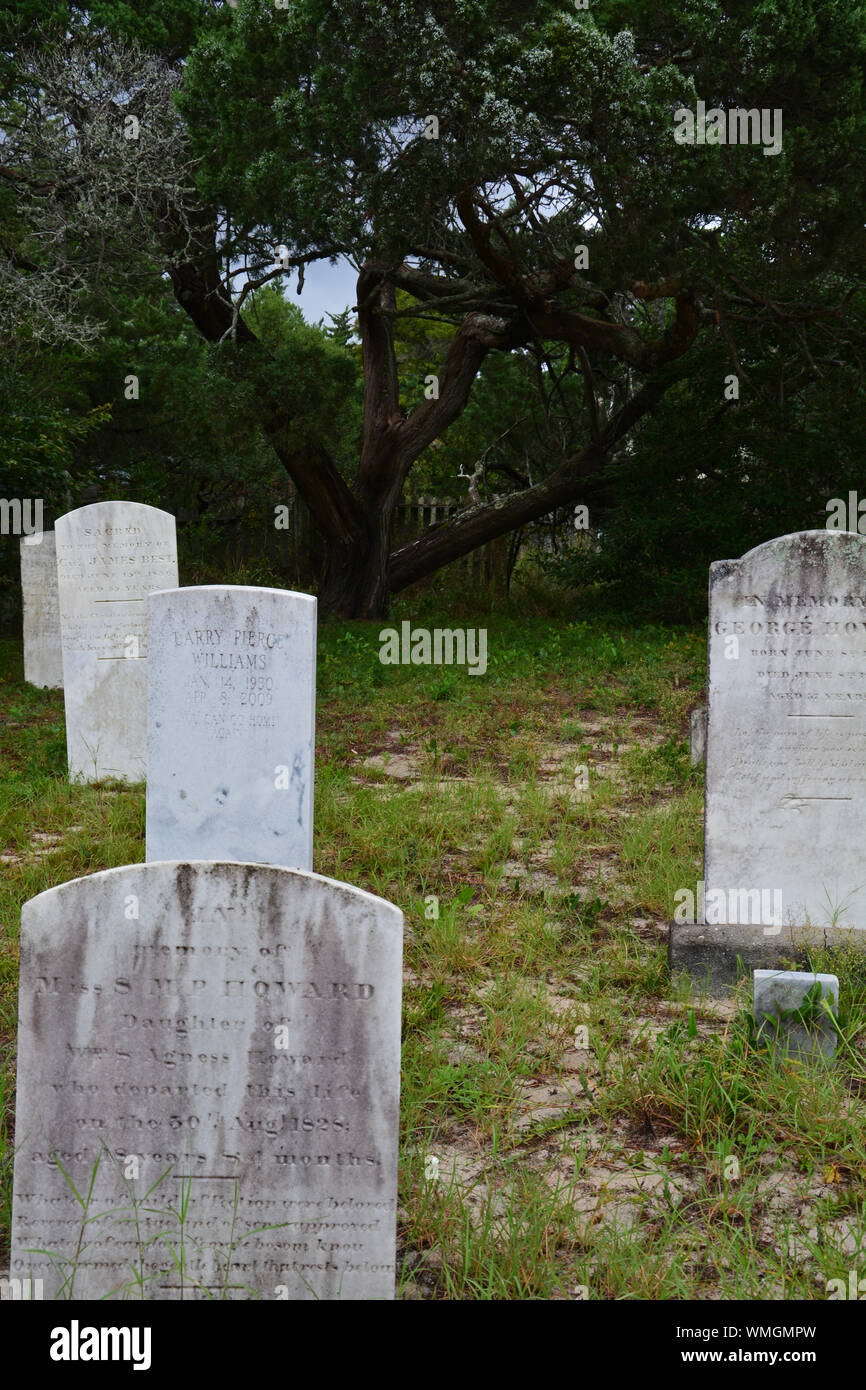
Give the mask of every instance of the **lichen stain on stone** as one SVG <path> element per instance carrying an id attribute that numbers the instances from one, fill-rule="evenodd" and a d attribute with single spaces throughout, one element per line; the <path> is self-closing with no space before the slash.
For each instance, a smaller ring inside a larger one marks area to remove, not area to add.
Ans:
<path id="1" fill-rule="evenodd" d="M 175 888 L 184 924 L 191 922 L 193 902 L 196 883 L 196 871 L 193 865 L 189 863 L 178 864 L 175 870 Z"/>
<path id="2" fill-rule="evenodd" d="M 278 874 L 269 875 L 262 924 L 269 941 L 276 944 L 279 940 L 283 925 L 282 895 L 280 878 Z"/>

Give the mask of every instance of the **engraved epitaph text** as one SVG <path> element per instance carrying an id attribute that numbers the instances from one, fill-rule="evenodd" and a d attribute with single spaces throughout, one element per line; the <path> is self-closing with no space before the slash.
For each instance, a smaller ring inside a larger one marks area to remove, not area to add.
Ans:
<path id="1" fill-rule="evenodd" d="M 751 551 L 738 561 L 719 561 L 711 567 L 705 864 L 706 891 L 781 890 L 783 924 L 866 928 L 866 540 L 852 533 L 816 531 L 781 537 Z"/>
<path id="2" fill-rule="evenodd" d="M 394 1290 L 402 916 L 394 906 L 359 890 L 311 874 L 250 865 L 156 863 L 111 870 L 52 889 L 27 903 L 22 914 L 19 1059 L 11 1273 L 45 1279 L 46 1297 L 71 1297 L 228 1298 L 392 1298 Z M 82 1237 L 82 1211 L 69 1186 L 85 1194 L 98 1164 Z M 182 1276 L 171 1256 L 184 1248 Z"/>
<path id="3" fill-rule="evenodd" d="M 312 868 L 314 732 L 315 728 L 316 602 L 313 597 L 288 591 L 235 586 L 201 586 L 151 594 L 149 601 L 147 852 L 148 860 L 194 858 L 263 862 L 304 869 Z"/>

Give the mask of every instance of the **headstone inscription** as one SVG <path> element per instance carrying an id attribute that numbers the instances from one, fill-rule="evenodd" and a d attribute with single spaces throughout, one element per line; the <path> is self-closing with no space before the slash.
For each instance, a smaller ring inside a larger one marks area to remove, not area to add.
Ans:
<path id="1" fill-rule="evenodd" d="M 55 537 L 53 531 L 43 531 L 21 539 L 20 548 L 23 625 L 24 679 L 29 683 L 42 688 L 62 688 L 63 682 Z"/>
<path id="2" fill-rule="evenodd" d="M 751 966 L 771 966 L 794 944 L 858 936 L 866 926 L 866 539 L 854 533 L 821 530 L 796 533 L 769 541 L 736 560 L 715 562 L 710 569 L 704 885 L 705 922 L 671 928 L 671 966 L 734 976 L 737 954 Z"/>
<path id="3" fill-rule="evenodd" d="M 235 586 L 200 586 L 152 594 L 149 599 L 148 752 L 146 859 L 197 858 L 262 862 L 309 870 L 312 866 L 316 645 L 316 600 L 312 596 L 281 590 Z"/>
<path id="4" fill-rule="evenodd" d="M 22 909 L 19 1048 L 11 1271 L 15 1277 L 44 1279 L 45 1297 L 388 1299 L 394 1296 L 402 935 L 401 911 L 379 898 L 331 879 L 273 866 L 204 862 L 143 864 L 109 870 L 48 890 Z M 89 1195 L 84 1212 L 71 1189 Z M 185 1253 L 180 1271 L 169 1247 Z"/>
<path id="5" fill-rule="evenodd" d="M 146 719 L 147 593 L 178 584 L 175 519 L 164 511 L 139 503 L 111 501 L 89 505 L 59 517 L 55 526 L 69 773 L 71 780 L 97 781 L 107 777 L 130 781 L 143 780 L 146 769 Z"/>

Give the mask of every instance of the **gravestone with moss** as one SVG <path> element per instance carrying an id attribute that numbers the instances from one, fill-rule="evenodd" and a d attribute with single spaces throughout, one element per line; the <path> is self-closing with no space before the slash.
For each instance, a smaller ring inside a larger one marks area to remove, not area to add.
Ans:
<path id="1" fill-rule="evenodd" d="M 45 1298 L 391 1299 L 394 1295 L 402 938 L 402 915 L 396 907 L 364 891 L 312 874 L 272 866 L 201 862 L 140 864 L 97 873 L 42 893 L 22 908 L 16 1125 L 11 1276 L 43 1280 Z"/>
<path id="2" fill-rule="evenodd" d="M 670 940 L 670 966 L 723 985 L 736 977 L 738 956 L 747 967 L 771 967 L 818 944 L 866 943 L 866 540 L 855 533 L 820 530 L 785 535 L 755 548 L 738 560 L 717 561 L 710 568 L 703 918 L 694 923 L 674 922 Z"/>

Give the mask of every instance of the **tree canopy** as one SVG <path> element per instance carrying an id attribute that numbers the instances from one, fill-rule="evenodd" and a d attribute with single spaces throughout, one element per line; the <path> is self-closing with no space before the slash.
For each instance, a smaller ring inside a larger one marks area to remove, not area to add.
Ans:
<path id="1" fill-rule="evenodd" d="M 853 404 L 862 389 L 866 7 L 863 3 L 593 0 L 592 8 L 479 0 L 436 3 L 239 0 L 237 5 L 153 6 L 146 33 L 122 4 L 88 8 L 88 27 L 75 40 L 84 56 L 48 111 L 50 55 L 28 63 L 30 100 L 11 140 L 18 156 L 4 179 L 18 200 L 4 222 L 14 270 L 50 281 L 52 272 L 36 252 L 70 194 L 57 147 L 57 121 L 77 159 L 94 117 L 68 123 L 96 69 L 118 112 L 130 105 L 112 44 L 134 38 L 151 80 L 139 83 L 141 137 L 134 152 L 105 137 L 99 147 L 116 180 L 113 199 L 83 165 L 88 210 L 124 230 L 134 208 L 143 252 L 163 258 L 179 308 L 245 384 L 247 406 L 307 505 L 326 547 L 320 594 L 326 607 L 351 615 L 385 613 L 390 595 L 482 543 L 563 507 L 585 502 L 605 537 L 602 559 L 640 531 L 634 490 L 688 513 L 708 495 L 697 442 L 711 438 L 722 513 L 747 523 L 757 498 L 815 506 L 829 463 L 814 457 L 826 424 L 838 442 L 837 473 L 846 472 L 845 442 L 857 436 Z M 314 392 L 323 343 L 292 338 L 302 357 L 281 356 L 247 310 L 265 285 L 300 280 L 307 265 L 341 256 L 355 264 L 363 392 L 359 423 L 334 438 L 334 411 Z M 414 469 L 429 469 L 432 446 L 448 439 L 455 462 L 465 446 L 502 464 L 494 495 L 475 496 L 450 523 L 394 551 L 393 514 Z M 532 379 L 544 409 L 543 450 L 527 440 L 524 383 Z M 53 20 L 75 32 L 75 6 L 54 5 Z M 70 222 L 69 254 L 85 240 L 86 218 Z M 682 143 L 677 133 L 683 111 L 690 113 L 695 143 Z M 141 198 L 141 172 L 161 169 Z M 34 271 L 14 266 L 15 256 L 32 258 Z M 498 371 L 510 357 L 518 374 Z"/>

